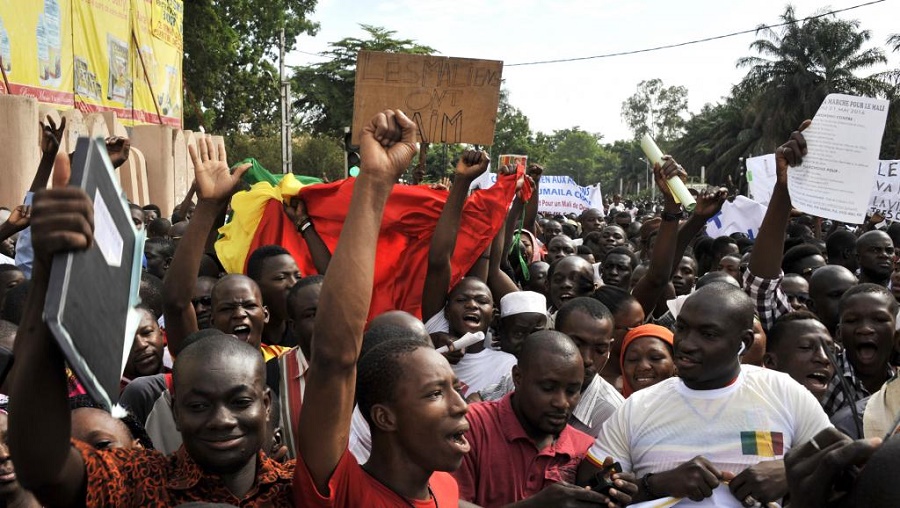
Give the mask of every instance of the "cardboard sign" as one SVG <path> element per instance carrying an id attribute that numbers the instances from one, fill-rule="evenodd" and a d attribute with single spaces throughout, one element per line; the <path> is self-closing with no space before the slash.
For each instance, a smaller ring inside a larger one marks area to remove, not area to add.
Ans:
<path id="1" fill-rule="evenodd" d="M 70 185 L 83 188 L 94 203 L 94 242 L 87 251 L 54 255 L 44 313 L 44 318 L 76 376 L 92 399 L 109 407 L 119 399 L 121 377 L 141 316 L 133 307 L 137 304 L 144 234 L 134 229 L 128 207 L 114 176 L 103 139 L 80 138 L 78 142 L 73 164 Z"/>
<path id="2" fill-rule="evenodd" d="M 751 239 L 755 239 L 768 207 L 743 196 L 735 196 L 734 202 L 726 201 L 723 205 L 720 212 L 707 221 L 706 234 L 713 238 L 729 235 L 736 232 L 745 234 Z"/>
<path id="3" fill-rule="evenodd" d="M 361 51 L 358 56 L 355 86 L 352 143 L 358 145 L 363 128 L 375 114 L 386 109 L 401 109 L 419 126 L 419 142 L 440 143 L 466 143 L 484 145 L 492 145 L 498 106 L 503 63 L 496 61 L 407 54 Z"/>

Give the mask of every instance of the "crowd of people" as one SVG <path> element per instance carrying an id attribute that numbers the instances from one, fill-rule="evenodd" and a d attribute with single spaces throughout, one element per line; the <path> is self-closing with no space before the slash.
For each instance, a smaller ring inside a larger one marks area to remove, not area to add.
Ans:
<path id="1" fill-rule="evenodd" d="M 293 255 L 280 245 L 259 246 L 247 259 L 245 273 L 225 273 L 213 247 L 248 164 L 229 167 L 225 148 L 204 137 L 190 152 L 196 179 L 187 198 L 169 215 L 154 205 L 128 207 L 135 228 L 146 230 L 137 328 L 114 408 L 90 399 L 71 369 L 42 316 L 54 255 L 92 248 L 94 203 L 82 189 L 69 186 L 70 154 L 58 152 L 65 125 L 42 124 L 42 160 L 24 202 L 7 208 L 0 232 L 0 347 L 13 350 L 15 363 L 0 389 L 0 503 L 9 506 L 142 506 L 502 507 L 673 506 L 887 507 L 900 505 L 900 490 L 888 480 L 900 457 L 895 433 L 899 408 L 900 223 L 887 225 L 875 217 L 860 227 L 811 217 L 792 208 L 786 175 L 806 156 L 805 123 L 776 151 L 777 182 L 756 239 L 740 234 L 710 238 L 704 228 L 728 198 L 728 189 L 695 190 L 696 208 L 688 215 L 665 183 L 687 174 L 671 155 L 652 168 L 661 203 L 622 202 L 621 197 L 576 216 L 542 215 L 537 202 L 543 167 L 503 167 L 498 170 L 519 185 L 503 226 L 459 281 L 450 274 L 470 184 L 490 167 L 487 153 L 470 149 L 461 156 L 430 241 L 419 316 L 397 309 L 370 318 L 378 239 L 388 198 L 417 152 L 416 125 L 400 111 L 387 110 L 373 117 L 361 135 L 360 170 L 336 248 L 328 248 L 301 198 L 284 202 L 284 215 L 305 243 L 318 273 L 302 273 Z M 108 139 L 111 164 L 116 168 L 128 158 L 128 140 Z M 477 342 L 461 349 L 454 342 L 474 335 Z"/>

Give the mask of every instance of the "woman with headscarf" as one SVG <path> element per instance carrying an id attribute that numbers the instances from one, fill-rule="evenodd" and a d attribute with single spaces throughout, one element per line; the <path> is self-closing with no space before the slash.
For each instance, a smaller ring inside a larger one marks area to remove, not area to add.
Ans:
<path id="1" fill-rule="evenodd" d="M 622 353 L 620 357 L 620 366 L 622 373 L 622 388 L 623 396 L 627 398 L 634 392 L 658 383 L 675 375 L 675 367 L 673 359 L 673 333 L 667 328 L 653 324 L 645 324 L 632 329 L 626 334 L 622 344 Z"/>

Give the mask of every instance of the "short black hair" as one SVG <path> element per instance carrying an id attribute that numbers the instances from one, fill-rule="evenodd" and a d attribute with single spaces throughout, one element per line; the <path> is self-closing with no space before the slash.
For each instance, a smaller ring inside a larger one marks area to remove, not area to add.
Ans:
<path id="1" fill-rule="evenodd" d="M 173 241 L 166 237 L 155 237 L 153 238 L 148 238 L 145 242 L 144 248 L 145 252 L 150 248 L 155 247 L 159 248 L 159 254 L 168 259 L 174 257 L 175 251 L 175 245 Z"/>
<path id="2" fill-rule="evenodd" d="M 588 247 L 582 244 L 580 244 L 576 246 L 576 251 L 577 255 L 593 255 L 593 251 Z"/>
<path id="3" fill-rule="evenodd" d="M 580 351 L 572 339 L 564 333 L 554 330 L 541 330 L 529 334 L 522 343 L 521 349 L 518 355 L 518 366 L 520 370 L 526 370 L 535 363 L 542 363 L 548 356 L 563 357 L 580 356 Z"/>
<path id="4" fill-rule="evenodd" d="M 784 253 L 782 261 L 782 270 L 786 273 L 800 273 L 795 271 L 796 265 L 800 260 L 817 255 L 821 256 L 821 251 L 815 246 L 807 243 L 803 243 L 789 249 Z"/>
<path id="5" fill-rule="evenodd" d="M 566 256 L 556 260 L 549 265 L 547 274 L 548 280 L 553 276 L 558 265 L 562 262 L 572 259 L 577 259 L 582 261 L 591 267 L 591 264 L 586 260 L 577 256 Z M 578 262 L 577 260 L 573 262 Z"/>
<path id="6" fill-rule="evenodd" d="M 210 358 L 218 357 L 227 358 L 231 361 L 243 364 L 252 363 L 261 371 L 263 384 L 265 384 L 265 366 L 262 354 L 259 349 L 230 335 L 217 330 L 213 333 L 203 334 L 211 330 L 201 330 L 195 335 L 203 335 L 182 347 L 175 360 L 172 371 L 173 386 L 177 387 L 179 375 L 182 369 L 191 362 L 209 362 Z M 193 363 L 196 368 L 201 367 L 197 363 Z"/>
<path id="7" fill-rule="evenodd" d="M 130 210 L 141 211 L 143 214 L 144 210 L 141 206 L 140 206 L 134 203 L 129 202 L 129 206 Z"/>
<path id="8" fill-rule="evenodd" d="M 816 321 L 821 323 L 817 315 L 809 311 L 801 310 L 785 314 L 779 317 L 768 331 L 766 335 L 766 352 L 773 352 L 783 340 L 791 339 L 795 336 L 790 330 L 790 324 L 810 320 Z"/>
<path id="9" fill-rule="evenodd" d="M 124 416 L 110 416 L 122 422 L 128 430 L 132 438 L 137 440 L 146 450 L 153 450 L 154 446 L 152 441 L 143 424 L 130 412 L 126 411 Z M 83 408 L 91 408 L 109 412 L 109 408 L 96 402 L 85 394 L 70 396 L 68 400 L 70 411 Z"/>
<path id="10" fill-rule="evenodd" d="M 598 301 L 606 307 L 613 316 L 631 302 L 637 302 L 636 298 L 627 291 L 621 288 L 607 285 L 599 288 L 593 293 L 592 297 Z"/>
<path id="11" fill-rule="evenodd" d="M 162 238 L 168 236 L 168 232 L 172 225 L 170 221 L 165 218 L 159 217 L 152 220 L 147 226 L 147 235 L 151 238 Z"/>
<path id="12" fill-rule="evenodd" d="M 21 269 L 17 266 L 13 264 L 0 264 L 0 273 L 8 272 L 13 271 L 19 271 L 23 273 L 24 274 Z"/>
<path id="13" fill-rule="evenodd" d="M 374 348 L 383 343 L 394 340 L 414 340 L 426 347 L 433 347 L 430 341 L 426 342 L 423 340 L 414 332 L 405 327 L 386 323 L 384 324 L 377 324 L 371 327 L 364 334 L 360 352 L 360 360 L 367 353 Z"/>
<path id="14" fill-rule="evenodd" d="M 695 283 L 695 290 L 699 289 L 707 285 L 714 284 L 721 284 L 736 285 L 737 283 L 731 275 L 721 271 L 715 270 L 717 271 L 711 271 L 698 278 Z M 735 284 L 731 284 L 733 280 Z"/>
<path id="15" fill-rule="evenodd" d="M 292 255 L 285 248 L 279 245 L 264 245 L 253 251 L 247 262 L 247 271 L 246 275 L 255 281 L 259 281 L 262 274 L 264 262 L 271 257 L 283 255 Z"/>
<path id="16" fill-rule="evenodd" d="M 595 298 L 587 297 L 576 297 L 565 302 L 558 311 L 555 320 L 555 325 L 556 329 L 563 327 L 563 323 L 567 322 L 573 314 L 579 311 L 595 319 L 612 321 L 613 317 L 612 313 L 605 305 Z"/>
<path id="17" fill-rule="evenodd" d="M 356 396 L 360 411 L 366 421 L 374 431 L 375 427 L 371 418 L 371 410 L 374 405 L 393 401 L 399 380 L 403 377 L 405 369 L 402 364 L 402 359 L 419 349 L 428 348 L 422 342 L 412 339 L 397 339 L 384 342 L 372 348 L 359 360 L 356 384 Z"/>
<path id="18" fill-rule="evenodd" d="M 32 284 L 31 280 L 27 279 L 11 289 L 6 293 L 3 302 L 2 312 L 0 310 L 0 318 L 18 325 L 22 319 L 28 294 Z"/>
<path id="19" fill-rule="evenodd" d="M 839 314 L 843 313 L 849 299 L 854 296 L 859 294 L 868 293 L 879 294 L 885 297 L 888 301 L 890 314 L 895 317 L 898 312 L 898 303 L 894 297 L 890 290 L 880 285 L 872 283 L 862 283 L 851 287 L 844 293 L 839 302 Z"/>
<path id="20" fill-rule="evenodd" d="M 728 236 L 722 236 L 715 238 L 712 242 L 710 252 L 713 256 L 720 254 L 724 250 L 726 246 L 731 245 L 737 246 L 737 242 L 732 238 Z"/>
<path id="21" fill-rule="evenodd" d="M 177 356 L 186 348 L 196 342 L 209 337 L 222 336 L 231 337 L 220 330 L 213 328 L 207 328 L 191 333 L 180 342 L 179 347 L 175 348 L 170 344 L 170 351 L 173 356 Z"/>
<path id="22" fill-rule="evenodd" d="M 162 217 L 162 215 L 160 207 L 154 204 L 148 204 L 144 206 L 143 205 L 142 210 L 149 211 L 154 211 L 156 212 L 158 217 Z"/>
<path id="23" fill-rule="evenodd" d="M 163 287 L 163 283 L 160 278 L 146 272 L 142 272 L 139 290 L 139 295 L 141 302 L 149 307 L 157 316 L 161 316 L 163 312 L 163 298 L 162 293 Z"/>
<path id="24" fill-rule="evenodd" d="M 324 281 L 324 276 L 317 274 L 304 277 L 302 278 L 289 289 L 286 301 L 289 317 L 290 316 L 293 303 L 300 291 L 307 287 L 317 284 L 322 284 Z"/>
<path id="25" fill-rule="evenodd" d="M 851 255 L 855 252 L 857 237 L 848 230 L 843 229 L 833 232 L 826 240 L 826 251 L 829 259 L 838 259 L 844 256 L 845 252 Z"/>
<path id="26" fill-rule="evenodd" d="M 631 266 L 632 270 L 636 268 L 640 265 L 640 260 L 636 254 L 630 249 L 623 246 L 619 246 L 614 248 L 607 252 L 607 260 L 610 255 L 616 254 L 619 255 L 624 255 L 630 258 L 631 262 Z"/>

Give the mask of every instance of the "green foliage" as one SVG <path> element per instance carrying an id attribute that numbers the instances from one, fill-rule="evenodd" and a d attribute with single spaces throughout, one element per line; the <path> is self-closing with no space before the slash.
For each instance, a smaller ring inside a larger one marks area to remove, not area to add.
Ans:
<path id="1" fill-rule="evenodd" d="M 293 172 L 297 174 L 311 176 L 330 181 L 344 178 L 344 155 L 342 141 L 331 138 L 305 135 L 294 138 L 292 148 L 292 158 Z M 250 157 L 256 158 L 262 166 L 274 173 L 281 172 L 281 142 L 280 133 L 256 135 L 236 133 L 225 138 L 230 161 L 238 161 Z"/>
<path id="2" fill-rule="evenodd" d="M 511 105 L 508 98 L 508 90 L 501 89 L 494 138 L 491 153 L 496 164 L 498 155 L 509 154 L 528 154 L 531 161 L 540 162 L 534 153 L 528 153 L 532 149 L 534 144 L 528 118 L 522 111 Z"/>
<path id="3" fill-rule="evenodd" d="M 648 81 L 642 81 L 638 84 L 636 93 L 622 103 L 622 117 L 634 134 L 635 139 L 639 139 L 645 134 L 650 134 L 658 143 L 673 139 L 681 132 L 685 121 L 682 115 L 687 112 L 687 89 L 682 86 L 675 86 L 665 87 L 661 79 L 652 79 Z"/>
<path id="4" fill-rule="evenodd" d="M 358 51 L 367 50 L 396 53 L 431 54 L 437 52 L 432 48 L 421 45 L 410 39 L 395 39 L 396 32 L 380 27 L 361 24 L 368 37 L 364 39 L 349 37 L 329 44 L 330 49 L 320 54 L 329 60 L 308 66 L 295 67 L 292 82 L 292 93 L 296 99 L 293 106 L 299 117 L 299 125 L 304 129 L 316 134 L 322 134 L 340 138 L 344 136 L 344 128 L 352 125 L 356 64 Z"/>
<path id="5" fill-rule="evenodd" d="M 279 80 L 276 66 L 281 29 L 285 31 L 286 52 L 294 48 L 297 37 L 303 34 L 314 35 L 319 25 L 306 19 L 316 6 L 316 0 L 193 0 L 185 2 L 184 31 L 185 128 L 196 129 L 203 124 L 208 131 L 226 134 L 242 131 L 261 133 L 277 128 L 279 113 Z"/>

